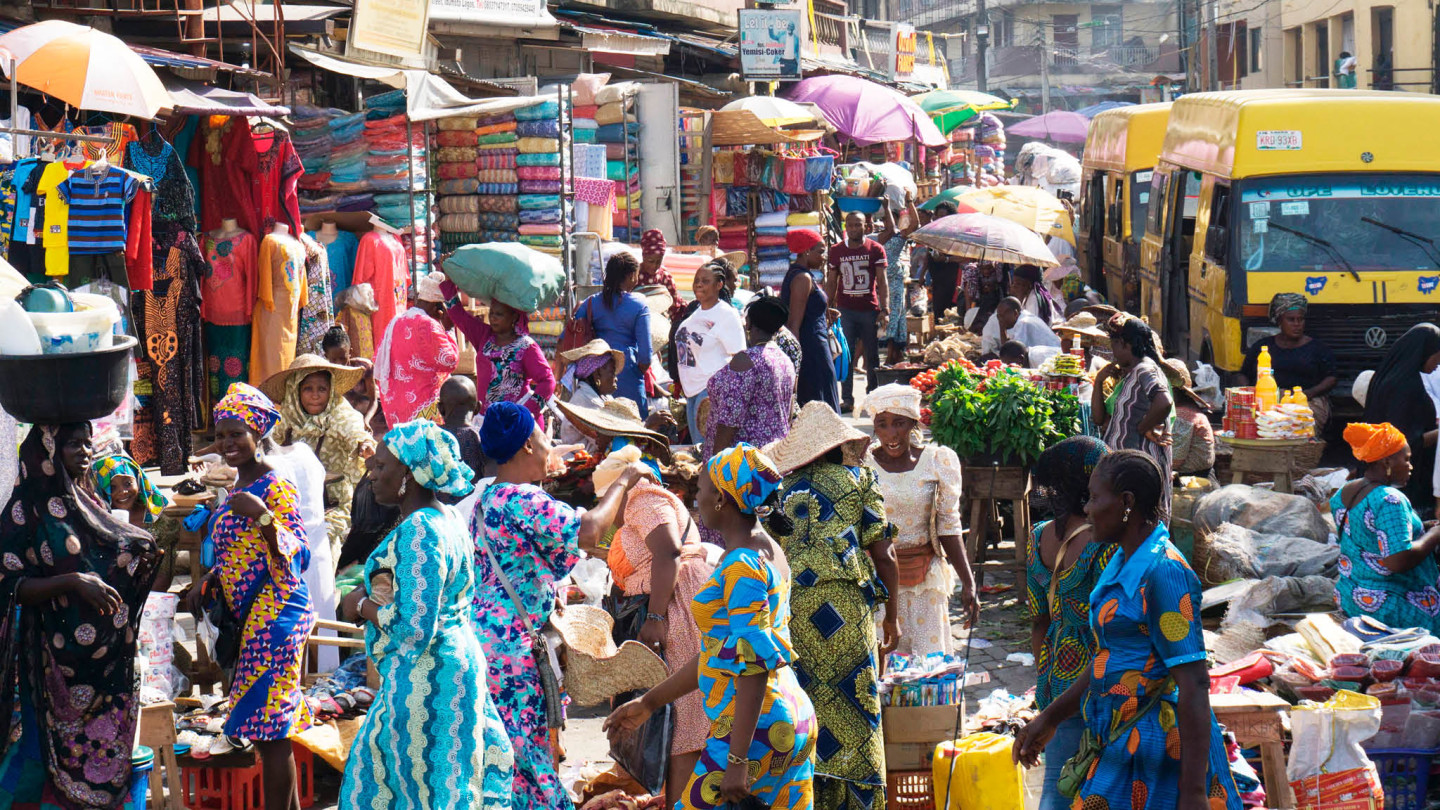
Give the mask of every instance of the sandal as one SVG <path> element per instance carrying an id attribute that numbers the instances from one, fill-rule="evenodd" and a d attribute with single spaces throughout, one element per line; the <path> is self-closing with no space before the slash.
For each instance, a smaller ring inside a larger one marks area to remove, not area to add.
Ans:
<path id="1" fill-rule="evenodd" d="M 350 693 L 357 706 L 362 708 L 366 708 L 372 705 L 376 696 L 374 691 L 368 687 L 361 686 L 354 689 Z"/>

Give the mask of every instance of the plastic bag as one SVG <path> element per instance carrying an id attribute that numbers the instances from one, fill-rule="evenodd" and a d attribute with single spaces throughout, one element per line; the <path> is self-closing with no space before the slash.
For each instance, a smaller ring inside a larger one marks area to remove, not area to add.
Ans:
<path id="1" fill-rule="evenodd" d="M 1292 739 L 1308 741 L 1303 745 L 1291 745 L 1286 775 L 1293 782 L 1354 769 L 1369 769 L 1373 773 L 1374 767 L 1361 746 L 1362 742 L 1375 735 L 1381 725 L 1381 703 L 1377 698 L 1342 690 L 1324 704 L 1298 705 L 1291 711 Z"/>
<path id="2" fill-rule="evenodd" d="M 1262 534 L 1273 534 L 1291 537 L 1302 537 L 1322 544 L 1328 542 L 1330 527 L 1318 510 L 1307 498 L 1240 485 L 1229 485 L 1206 496 L 1197 505 L 1193 518 L 1198 536 L 1205 536 L 1224 523 L 1231 523 Z"/>
<path id="3" fill-rule="evenodd" d="M 1204 545 L 1198 545 L 1195 553 L 1196 573 L 1208 587 L 1235 579 L 1249 579 L 1269 577 L 1287 577 L 1334 576 L 1340 554 L 1339 547 L 1314 542 L 1306 538 L 1256 532 L 1231 523 L 1224 523 L 1204 534 Z M 1198 513 L 1210 496 L 1205 496 L 1197 507 L 1197 527 L 1199 523 Z"/>
<path id="4" fill-rule="evenodd" d="M 671 741 L 674 725 L 673 705 L 666 705 L 662 710 L 656 711 L 639 729 L 612 742 L 609 753 L 612 759 L 651 794 L 662 793 L 668 769 Z M 638 635 L 645 622 L 649 597 L 641 595 L 617 601 L 612 597 L 606 599 L 606 608 L 615 618 L 613 637 L 616 644 L 638 639 Z M 635 691 L 615 696 L 613 705 L 618 707 L 643 692 Z"/>
<path id="5" fill-rule="evenodd" d="M 850 348 L 838 321 L 830 327 L 832 355 L 834 360 L 837 383 L 843 383 L 849 378 L 850 368 Z"/>
<path id="6" fill-rule="evenodd" d="M 1193 383 L 1192 389 L 1211 405 L 1212 409 L 1218 412 L 1223 411 L 1224 397 L 1220 377 L 1213 367 L 1204 363 L 1198 363 L 1192 375 Z"/>
<path id="7" fill-rule="evenodd" d="M 1249 624 L 1264 627 L 1275 622 L 1271 617 L 1277 614 L 1305 613 L 1330 609 L 1335 603 L 1335 581 L 1330 577 L 1316 575 L 1300 577 L 1270 577 L 1248 583 L 1249 588 L 1231 599 L 1223 624 Z"/>

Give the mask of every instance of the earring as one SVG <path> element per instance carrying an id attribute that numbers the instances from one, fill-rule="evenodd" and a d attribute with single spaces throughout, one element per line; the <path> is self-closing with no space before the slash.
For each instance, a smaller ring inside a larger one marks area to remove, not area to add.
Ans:
<path id="1" fill-rule="evenodd" d="M 254 455 L 254 461 L 258 462 L 262 461 L 262 454 L 258 446 Z"/>
<path id="2" fill-rule="evenodd" d="M 408 477 L 404 479 L 403 478 L 398 491 L 398 495 L 401 499 L 405 496 L 407 488 L 408 482 Z"/>
<path id="3" fill-rule="evenodd" d="M 724 504 L 723 500 L 717 498 L 715 505 L 712 510 L 717 513 L 722 512 L 724 508 Z"/>
<path id="4" fill-rule="evenodd" d="M 1131 507 L 1126 507 L 1122 517 L 1122 522 L 1127 523 L 1129 522 L 1131 515 Z"/>

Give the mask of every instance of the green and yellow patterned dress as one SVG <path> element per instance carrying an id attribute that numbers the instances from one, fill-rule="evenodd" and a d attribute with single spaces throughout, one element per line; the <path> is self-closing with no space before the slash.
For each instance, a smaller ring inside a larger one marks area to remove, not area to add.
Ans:
<path id="1" fill-rule="evenodd" d="M 779 491 L 780 510 L 795 524 L 792 534 L 779 536 L 791 568 L 791 635 L 796 653 L 795 668 L 800 684 L 813 701 L 819 729 L 816 739 L 815 807 L 819 810 L 882 810 L 885 806 L 885 763 L 878 692 L 879 666 L 876 620 L 879 605 L 889 598 L 866 549 L 891 535 L 875 471 L 818 461 L 786 476 Z"/>

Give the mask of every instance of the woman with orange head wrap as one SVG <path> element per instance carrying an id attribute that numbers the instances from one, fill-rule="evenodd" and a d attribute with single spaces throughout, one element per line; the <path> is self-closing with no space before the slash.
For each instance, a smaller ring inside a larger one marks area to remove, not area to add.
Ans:
<path id="1" fill-rule="evenodd" d="M 1340 607 L 1349 616 L 1367 616 L 1396 628 L 1420 627 L 1440 633 L 1440 568 L 1433 555 L 1440 542 L 1440 530 L 1424 531 L 1421 519 L 1402 490 L 1411 478 L 1411 449 L 1400 429 L 1390 424 L 1353 423 L 1344 430 L 1344 438 L 1363 467 L 1363 474 L 1340 489 L 1330 501 L 1339 536 L 1341 551 L 1337 589 Z"/>

